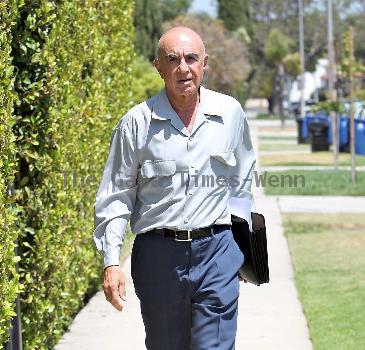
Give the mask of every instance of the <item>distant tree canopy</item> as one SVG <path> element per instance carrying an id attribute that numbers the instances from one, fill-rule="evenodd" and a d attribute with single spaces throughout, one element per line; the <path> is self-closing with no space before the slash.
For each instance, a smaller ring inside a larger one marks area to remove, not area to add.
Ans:
<path id="1" fill-rule="evenodd" d="M 187 12 L 192 0 L 135 0 L 134 22 L 135 28 L 135 45 L 137 53 L 141 54 L 150 61 L 154 60 L 158 40 L 162 34 L 162 23 L 165 21 L 170 20 L 178 16 Z"/>
<path id="2" fill-rule="evenodd" d="M 219 10 L 219 18 L 223 20 L 227 28 L 231 30 L 236 30 L 243 26 L 250 38 L 250 58 L 254 68 L 257 63 L 260 67 L 265 61 L 265 48 L 267 45 L 267 39 L 270 32 L 273 27 L 293 40 L 293 51 L 299 51 L 298 30 L 298 1 L 255 0 L 251 1 L 245 0 L 218 0 Z M 306 60 L 313 69 L 314 63 L 326 48 L 326 42 L 327 38 L 326 29 L 326 12 L 318 10 L 315 0 L 306 0 L 305 26 L 306 32 L 305 42 L 306 50 Z"/>
<path id="3" fill-rule="evenodd" d="M 244 34 L 248 36 L 246 43 L 249 50 L 249 57 L 251 68 L 248 83 L 253 96 L 270 97 L 266 94 L 272 89 L 267 89 L 270 80 L 274 85 L 276 79 L 271 75 L 276 65 L 268 51 L 279 54 L 281 43 L 279 39 L 275 43 L 269 43 L 269 32 L 274 28 L 291 40 L 290 50 L 287 54 L 296 55 L 284 58 L 285 71 L 291 75 L 298 71 L 299 34 L 298 27 L 298 18 L 299 12 L 298 1 L 256 0 L 218 0 L 218 17 L 224 22 L 226 27 L 236 33 L 245 29 Z M 365 62 L 365 0 L 334 0 L 334 31 L 336 46 L 336 58 L 339 63 L 343 56 L 342 35 L 352 23 L 355 28 L 355 57 L 360 62 Z M 327 55 L 327 20 L 326 1 L 310 0 L 304 0 L 304 38 L 306 70 L 313 71 L 319 58 Z"/>
<path id="4" fill-rule="evenodd" d="M 275 28 L 270 31 L 265 47 L 265 54 L 268 60 L 275 64 L 282 63 L 287 55 L 290 53 L 291 46 L 293 41 L 279 30 Z"/>
<path id="5" fill-rule="evenodd" d="M 365 39 L 364 41 L 365 35 L 365 0 L 364 0 L 363 5 L 362 12 L 361 12 L 351 15 L 348 19 L 349 24 L 353 25 L 355 29 L 354 36 L 354 41 L 355 54 L 356 58 L 364 64 L 365 64 Z"/>
<path id="6" fill-rule="evenodd" d="M 284 111 L 283 109 L 284 93 L 284 89 L 283 82 L 285 71 L 285 65 L 284 63 L 290 53 L 292 44 L 292 40 L 278 29 L 274 28 L 269 33 L 265 48 L 265 55 L 268 61 L 275 65 L 275 79 L 274 81 L 275 87 L 272 92 L 269 96 L 273 95 L 275 103 L 276 101 L 277 103 L 278 110 L 283 122 Z"/>
<path id="7" fill-rule="evenodd" d="M 297 52 L 289 54 L 284 58 L 284 64 L 286 73 L 293 77 L 295 77 L 299 75 L 301 71 L 300 58 L 300 54 Z"/>
<path id="8" fill-rule="evenodd" d="M 250 3 L 252 1 L 246 0 L 218 0 L 218 17 L 223 21 L 226 28 L 231 31 L 234 31 L 241 27 L 244 27 L 248 33 L 251 33 Z"/>

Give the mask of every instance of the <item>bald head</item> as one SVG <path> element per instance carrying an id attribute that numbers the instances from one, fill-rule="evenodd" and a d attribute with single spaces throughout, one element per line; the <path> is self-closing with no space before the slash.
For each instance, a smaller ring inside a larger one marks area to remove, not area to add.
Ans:
<path id="1" fill-rule="evenodd" d="M 164 33 L 160 39 L 158 45 L 158 57 L 154 60 L 154 64 L 160 75 L 164 80 L 167 93 L 169 97 L 184 98 L 189 95 L 196 99 L 199 87 L 202 81 L 207 64 L 208 56 L 205 52 L 203 41 L 197 33 L 190 28 L 179 26 L 171 29 Z"/>
<path id="2" fill-rule="evenodd" d="M 182 26 L 178 26 L 170 29 L 165 32 L 161 37 L 158 43 L 157 54 L 158 58 L 167 51 L 170 46 L 175 44 L 179 42 L 193 43 L 199 50 L 202 55 L 206 54 L 205 53 L 205 49 L 204 44 L 200 36 L 196 32 L 191 29 L 187 27 Z"/>

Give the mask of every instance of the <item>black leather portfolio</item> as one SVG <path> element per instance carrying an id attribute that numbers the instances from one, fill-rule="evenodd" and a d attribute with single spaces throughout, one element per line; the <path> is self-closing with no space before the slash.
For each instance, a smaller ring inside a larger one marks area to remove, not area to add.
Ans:
<path id="1" fill-rule="evenodd" d="M 244 255 L 245 259 L 243 264 L 239 271 L 240 277 L 256 285 L 258 285 L 269 282 L 269 270 L 268 261 L 267 242 L 265 220 L 264 215 L 257 213 L 251 213 L 252 223 L 252 231 L 250 231 L 248 222 L 244 219 L 238 217 L 234 215 L 231 215 L 232 227 L 232 231 L 234 238 L 240 249 Z"/>

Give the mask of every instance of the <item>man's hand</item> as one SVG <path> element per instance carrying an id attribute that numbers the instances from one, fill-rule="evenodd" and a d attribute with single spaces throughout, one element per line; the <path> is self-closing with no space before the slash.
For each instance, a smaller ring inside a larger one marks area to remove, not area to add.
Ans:
<path id="1" fill-rule="evenodd" d="M 114 306 L 117 310 L 122 311 L 124 305 L 123 305 L 126 300 L 125 281 L 125 277 L 123 272 L 120 266 L 109 266 L 104 269 L 104 275 L 103 288 L 106 299 Z"/>

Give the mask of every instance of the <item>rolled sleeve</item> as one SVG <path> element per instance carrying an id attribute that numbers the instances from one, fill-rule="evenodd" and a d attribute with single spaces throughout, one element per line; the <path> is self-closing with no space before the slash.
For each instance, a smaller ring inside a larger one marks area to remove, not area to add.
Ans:
<path id="1" fill-rule="evenodd" d="M 124 116 L 121 121 L 113 130 L 109 149 L 109 153 L 97 193 L 94 205 L 94 229 L 93 238 L 97 249 L 104 257 L 104 267 L 115 265 L 119 265 L 120 251 L 129 219 L 134 207 L 136 197 L 137 181 L 136 183 L 138 164 L 136 153 L 132 121 L 130 117 Z"/>

